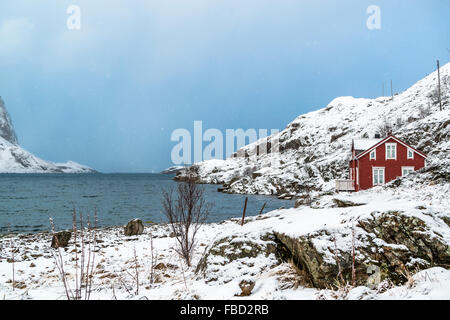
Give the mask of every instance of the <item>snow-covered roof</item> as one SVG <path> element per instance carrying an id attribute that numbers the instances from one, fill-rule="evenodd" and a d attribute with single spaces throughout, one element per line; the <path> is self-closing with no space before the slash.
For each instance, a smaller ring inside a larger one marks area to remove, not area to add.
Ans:
<path id="1" fill-rule="evenodd" d="M 360 151 L 359 149 L 355 149 L 361 152 L 357 152 L 357 158 L 361 158 L 361 157 L 369 152 L 376 147 L 391 139 L 403 145 L 409 149 L 411 149 L 416 153 L 425 158 L 427 158 L 427 156 L 423 153 L 421 152 L 392 135 L 389 136 L 383 139 L 380 139 L 380 141 L 369 147 L 364 150 Z"/>
<path id="2" fill-rule="evenodd" d="M 358 140 L 354 140 L 354 146 L 355 150 L 366 150 L 370 148 L 380 142 L 383 139 L 356 139 Z"/>

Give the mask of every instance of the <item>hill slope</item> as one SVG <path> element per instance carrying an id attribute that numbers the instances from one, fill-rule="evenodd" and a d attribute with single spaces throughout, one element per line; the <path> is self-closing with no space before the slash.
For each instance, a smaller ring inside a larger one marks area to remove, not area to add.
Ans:
<path id="1" fill-rule="evenodd" d="M 223 160 L 211 160 L 198 163 L 191 167 L 197 172 L 200 182 L 224 184 L 224 192 L 258 194 L 299 195 L 309 188 L 321 192 L 334 189 L 334 180 L 347 177 L 347 164 L 350 156 L 349 152 L 352 140 L 356 138 L 373 138 L 375 134 L 380 132 L 386 124 L 392 127 L 393 134 L 428 154 L 427 166 L 448 160 L 450 147 L 449 143 L 450 103 L 450 63 L 441 68 L 441 87 L 444 110 L 440 112 L 437 97 L 437 71 L 431 74 L 400 94 L 395 95 L 393 100 L 389 97 L 382 97 L 375 99 L 344 97 L 334 99 L 327 107 L 298 117 L 279 133 L 269 138 L 272 144 L 279 140 L 279 153 L 258 155 L 254 152 L 257 146 L 266 140 L 262 139 L 241 149 L 238 154 L 250 154 L 250 157 L 240 157 Z M 175 179 L 183 179 L 182 172 Z"/>

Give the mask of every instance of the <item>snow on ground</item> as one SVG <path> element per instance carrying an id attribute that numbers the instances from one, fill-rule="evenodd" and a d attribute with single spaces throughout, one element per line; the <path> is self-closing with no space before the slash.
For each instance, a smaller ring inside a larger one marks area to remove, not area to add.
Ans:
<path id="1" fill-rule="evenodd" d="M 392 188 L 378 188 L 354 194 L 339 194 L 337 198 L 364 204 L 356 207 L 334 208 L 331 197 L 322 197 L 314 206 L 275 210 L 259 216 L 245 218 L 245 225 L 240 226 L 240 219 L 233 219 L 217 223 L 202 225 L 198 235 L 198 244 L 191 267 L 187 267 L 175 252 L 176 244 L 168 225 L 148 225 L 141 236 L 124 237 L 122 228 L 114 227 L 98 230 L 99 241 L 96 256 L 91 299 L 326 299 L 450 299 L 450 270 L 437 267 L 427 269 L 416 274 L 404 286 L 371 289 L 364 287 L 353 288 L 345 296 L 336 291 L 306 288 L 296 282 L 297 276 L 292 265 L 285 262 L 279 264 L 273 255 L 258 255 L 252 258 L 247 257 L 227 263 L 226 259 L 215 261 L 221 257 L 214 257 L 205 277 L 194 272 L 206 249 L 216 240 L 231 236 L 235 242 L 250 240 L 264 245 L 261 236 L 275 231 L 294 236 L 298 236 L 325 229 L 331 234 L 347 232 L 356 221 L 365 217 L 376 211 L 391 210 L 400 210 L 411 216 L 417 217 L 425 221 L 430 232 L 438 234 L 450 245 L 450 227 L 437 218 L 443 214 L 449 217 L 448 184 L 431 186 L 407 192 Z M 50 249 L 51 234 L 46 233 L 31 235 L 17 235 L 0 238 L 0 299 L 66 299 L 64 289 Z M 73 243 L 66 250 L 62 250 L 70 284 L 73 288 L 74 260 Z M 238 284 L 245 279 L 255 281 L 255 286 L 249 297 L 236 296 L 241 292 Z M 339 237 L 337 245 L 340 249 L 346 250 L 351 247 L 351 237 Z M 136 295 L 135 266 L 134 249 L 136 253 L 139 275 L 139 291 Z M 316 248 L 330 246 L 330 239 L 317 238 Z M 154 283 L 150 282 L 152 257 L 156 257 Z M 11 248 L 15 248 L 15 263 L 11 262 L 12 254 Z M 13 267 L 16 289 L 12 290 Z"/>

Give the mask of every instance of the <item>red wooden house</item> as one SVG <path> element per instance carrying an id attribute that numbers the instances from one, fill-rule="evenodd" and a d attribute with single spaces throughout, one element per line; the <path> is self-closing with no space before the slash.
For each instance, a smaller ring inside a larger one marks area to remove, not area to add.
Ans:
<path id="1" fill-rule="evenodd" d="M 371 139 L 353 140 L 352 144 L 351 157 L 349 164 L 349 180 L 336 180 L 336 187 L 337 191 L 356 191 L 368 189 L 378 185 L 382 185 L 400 176 L 404 176 L 425 166 L 426 155 L 404 142 L 392 135 L 382 139 Z"/>

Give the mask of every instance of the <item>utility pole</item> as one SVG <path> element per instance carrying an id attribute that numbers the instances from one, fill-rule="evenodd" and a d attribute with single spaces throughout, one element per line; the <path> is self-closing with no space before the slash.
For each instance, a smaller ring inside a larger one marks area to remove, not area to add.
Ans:
<path id="1" fill-rule="evenodd" d="M 390 84 L 391 88 L 391 92 L 392 102 L 394 99 L 393 90 L 392 79 L 391 79 Z"/>
<path id="2" fill-rule="evenodd" d="M 442 105 L 441 96 L 440 79 L 440 64 L 439 60 L 437 60 L 437 64 L 438 78 L 438 97 L 439 101 L 440 111 L 442 111 Z"/>
<path id="3" fill-rule="evenodd" d="M 244 224 L 244 222 L 246 211 L 248 199 L 248 197 L 245 198 L 245 202 L 244 206 L 242 219 L 241 226 L 245 225 Z"/>

